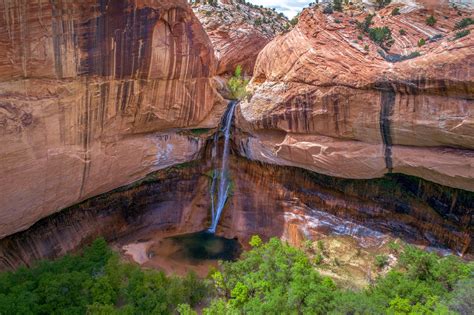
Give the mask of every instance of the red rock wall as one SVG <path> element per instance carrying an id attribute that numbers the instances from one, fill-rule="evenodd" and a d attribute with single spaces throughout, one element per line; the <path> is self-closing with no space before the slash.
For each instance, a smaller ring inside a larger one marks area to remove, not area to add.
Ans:
<path id="1" fill-rule="evenodd" d="M 460 17 L 455 9 L 445 8 L 435 13 L 438 22 L 433 27 L 426 25 L 427 10 L 409 6 L 400 8 L 401 15 L 390 15 L 394 5 L 377 12 L 371 27 L 390 26 L 394 42 L 384 55 L 407 55 L 416 51 L 422 56 L 395 63 L 385 60 L 378 51 L 383 50 L 365 35 L 360 39 L 361 32 L 356 26 L 356 21 L 363 21 L 367 14 L 355 11 L 326 15 L 319 9 L 309 9 L 303 12 L 297 27 L 287 34 L 274 40 L 260 53 L 250 87 L 251 97 L 240 105 L 236 124 L 250 135 L 244 142 L 246 155 L 253 159 L 284 165 L 300 166 L 327 175 L 349 178 L 375 178 L 389 172 L 399 172 L 420 177 L 449 186 L 474 191 L 474 120 L 473 33 L 454 41 L 454 24 L 471 13 L 465 12 Z M 417 43 L 420 38 L 426 38 L 426 45 L 418 48 Z M 437 34 L 442 37 L 431 41 L 427 38 Z M 404 36 L 398 33 L 402 28 L 408 33 Z"/>
<path id="2" fill-rule="evenodd" d="M 0 148 L 0 192 L 0 237 L 26 228 L 41 218 L 72 204 L 139 179 L 151 171 L 195 158 L 203 142 L 175 133 L 176 128 L 215 127 L 225 105 L 213 86 L 213 77 L 216 65 L 213 49 L 207 36 L 186 1 L 108 0 L 93 1 L 43 0 L 34 1 L 8 0 L 0 3 Z"/>

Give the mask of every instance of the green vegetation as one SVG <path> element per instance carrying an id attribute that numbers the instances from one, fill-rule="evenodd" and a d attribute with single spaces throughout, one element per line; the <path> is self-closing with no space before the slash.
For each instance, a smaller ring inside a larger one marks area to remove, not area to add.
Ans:
<path id="1" fill-rule="evenodd" d="M 366 33 L 368 33 L 369 29 L 373 22 L 372 21 L 375 15 L 373 14 L 368 14 L 370 15 L 366 16 L 363 22 L 356 21 L 357 26 L 361 32 Z"/>
<path id="2" fill-rule="evenodd" d="M 329 4 L 325 6 L 323 10 L 323 13 L 326 14 L 332 14 L 334 10 L 333 11 L 333 7 L 332 4 Z"/>
<path id="3" fill-rule="evenodd" d="M 197 128 L 193 129 L 190 129 L 189 132 L 193 135 L 197 136 L 208 133 L 211 129 L 209 128 Z"/>
<path id="4" fill-rule="evenodd" d="M 375 264 L 377 268 L 381 269 L 388 265 L 389 261 L 389 257 L 386 255 L 377 255 L 375 258 Z"/>
<path id="5" fill-rule="evenodd" d="M 293 26 L 296 26 L 298 23 L 298 16 L 295 17 L 290 20 L 290 24 Z"/>
<path id="6" fill-rule="evenodd" d="M 14 272 L 0 273 L 0 314 L 150 314 L 154 313 L 171 314 L 179 304 L 197 305 L 208 293 L 207 286 L 192 273 L 183 278 L 165 276 L 162 272 L 147 270 L 142 270 L 137 266 L 120 262 L 118 256 L 111 251 L 103 239 L 98 239 L 89 247 L 85 248 L 82 255 L 74 256 L 68 255 L 56 261 L 51 262 L 47 261 L 41 262 L 31 269 L 21 268 Z"/>
<path id="7" fill-rule="evenodd" d="M 404 29 L 400 29 L 399 32 L 399 34 L 403 36 L 407 34 L 407 33 Z"/>
<path id="8" fill-rule="evenodd" d="M 418 47 L 420 47 L 426 44 L 426 43 L 425 39 L 421 38 L 418 42 Z"/>
<path id="9" fill-rule="evenodd" d="M 342 4 L 342 0 L 333 0 L 333 10 L 335 11 L 342 12 L 343 10 Z"/>
<path id="10" fill-rule="evenodd" d="M 386 26 L 382 27 L 380 27 L 370 28 L 368 33 L 370 38 L 376 43 L 380 45 L 383 49 L 386 46 L 390 46 L 394 42 L 393 41 L 390 29 Z"/>
<path id="11" fill-rule="evenodd" d="M 391 13 L 392 16 L 400 15 L 400 9 L 397 7 L 393 9 Z"/>
<path id="12" fill-rule="evenodd" d="M 247 95 L 246 88 L 249 81 L 243 78 L 242 73 L 242 68 L 239 64 L 236 68 L 234 75 L 229 79 L 228 84 L 229 89 L 231 93 L 231 98 L 240 100 L 242 99 Z"/>
<path id="13" fill-rule="evenodd" d="M 397 266 L 364 290 L 354 291 L 339 287 L 331 278 L 320 275 L 317 270 L 323 262 L 324 243 L 306 242 L 305 248 L 317 254 L 311 260 L 303 250 L 292 247 L 275 237 L 265 244 L 258 236 L 253 236 L 250 242 L 252 249 L 244 253 L 239 261 L 220 263 L 219 268 L 210 273 L 209 279 L 198 279 L 193 273 L 183 278 L 166 276 L 160 272 L 149 270 L 142 270 L 137 266 L 120 262 L 117 256 L 107 246 L 103 239 L 99 239 L 77 256 L 68 255 L 54 262 L 42 262 L 30 269 L 21 268 L 15 272 L 0 273 L 0 314 L 196 314 L 193 307 L 207 303 L 202 314 L 351 314 L 467 314 L 471 310 L 474 293 L 474 264 L 462 262 L 459 258 L 452 256 L 442 257 L 408 246 L 402 249 L 400 244 L 392 245 L 400 254 Z M 384 254 L 375 259 L 385 266 L 388 260 Z M 339 259 L 333 257 L 333 264 L 340 265 Z"/>
<path id="14" fill-rule="evenodd" d="M 470 18 L 463 18 L 463 19 L 455 24 L 455 29 L 462 29 L 470 25 L 474 24 L 474 19 Z"/>
<path id="15" fill-rule="evenodd" d="M 461 38 L 467 36 L 469 33 L 470 35 L 470 30 L 463 30 L 458 32 L 457 32 L 454 37 L 453 40 Z"/>
<path id="16" fill-rule="evenodd" d="M 455 311 L 457 307 L 463 307 L 467 310 L 474 295 L 473 278 L 474 265 L 464 263 L 456 257 L 450 256 L 441 258 L 434 254 L 427 253 L 409 246 L 401 253 L 399 265 L 382 278 L 377 279 L 374 284 L 365 290 L 356 292 L 338 288 L 330 278 L 321 276 L 315 269 L 323 261 L 320 255 L 311 262 L 303 251 L 294 248 L 276 239 L 272 239 L 267 243 L 253 242 L 253 249 L 245 253 L 240 261 L 232 263 L 223 263 L 218 271 L 212 275 L 213 282 L 217 295 L 209 308 L 204 310 L 204 314 L 382 314 L 429 314 L 433 313 L 446 314 L 450 311 Z M 334 257 L 333 264 L 340 264 Z M 386 264 L 386 256 L 380 259 Z M 323 246 L 317 248 L 323 250 Z"/>
<path id="17" fill-rule="evenodd" d="M 429 16 L 426 20 L 426 24 L 430 26 L 434 26 L 436 24 L 437 20 L 432 14 L 431 16 Z"/>
<path id="18" fill-rule="evenodd" d="M 379 10 L 380 9 L 384 7 L 391 3 L 391 0 L 376 0 L 375 2 Z"/>

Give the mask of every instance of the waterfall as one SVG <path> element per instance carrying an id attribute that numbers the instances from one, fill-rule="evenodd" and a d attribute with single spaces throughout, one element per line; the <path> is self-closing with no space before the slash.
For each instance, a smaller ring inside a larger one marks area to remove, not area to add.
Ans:
<path id="1" fill-rule="evenodd" d="M 212 175 L 211 194 L 211 210 L 212 220 L 211 225 L 208 231 L 212 233 L 215 233 L 219 220 L 227 199 L 230 188 L 230 182 L 228 176 L 228 160 L 230 148 L 230 131 L 235 108 L 238 103 L 237 101 L 232 101 L 225 115 L 222 124 L 223 124 L 224 142 L 224 146 L 222 156 L 222 163 L 219 176 L 215 170 Z M 213 152 L 213 158 L 217 157 L 218 149 L 217 151 L 218 139 L 217 132 L 214 141 L 215 144 Z M 218 186 L 217 195 L 217 205 L 215 201 L 216 186 Z"/>

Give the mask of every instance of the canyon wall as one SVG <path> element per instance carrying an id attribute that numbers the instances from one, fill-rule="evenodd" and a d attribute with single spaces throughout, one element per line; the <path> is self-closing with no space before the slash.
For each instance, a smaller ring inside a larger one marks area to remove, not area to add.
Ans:
<path id="1" fill-rule="evenodd" d="M 149 172 L 193 159 L 202 148 L 203 140 L 181 133 L 180 128 L 215 128 L 226 105 L 216 92 L 213 79 L 217 66 L 212 46 L 207 35 L 185 0 L 150 1 L 146 0 L 55 1 L 49 0 L 27 1 L 9 0 L 0 3 L 0 189 L 0 238 L 31 226 L 34 222 L 59 210 L 88 198 L 140 179 Z"/>
<path id="2" fill-rule="evenodd" d="M 472 254 L 474 193 L 448 188 L 406 175 L 391 175 L 375 180 L 353 180 L 339 179 L 317 174 L 297 168 L 278 166 L 252 162 L 234 155 L 230 160 L 230 171 L 233 187 L 217 229 L 217 234 L 230 238 L 236 237 L 245 247 L 252 235 L 258 234 L 265 239 L 276 236 L 299 246 L 305 239 L 318 239 L 325 235 L 350 235 L 365 246 L 387 240 L 387 236 L 399 237 L 408 242 L 429 246 L 446 246 L 459 253 Z M 120 249 L 124 244 L 137 243 L 144 244 L 153 239 L 205 230 L 210 224 L 210 206 L 209 189 L 213 167 L 208 159 L 212 146 L 206 146 L 205 154 L 200 160 L 155 172 L 138 182 L 90 199 L 41 220 L 25 231 L 19 232 L 0 240 L 0 270 L 12 269 L 22 265 L 30 265 L 40 259 L 58 257 L 80 248 L 101 235 Z"/>
<path id="3" fill-rule="evenodd" d="M 342 13 L 323 14 L 322 8 L 309 8 L 302 13 L 296 28 L 268 44 L 259 55 L 250 87 L 250 96 L 240 106 L 237 116 L 237 125 L 246 135 L 240 139 L 241 153 L 252 159 L 276 164 L 302 167 L 319 173 L 337 177 L 365 179 L 380 177 L 387 173 L 402 173 L 419 177 L 448 186 L 474 191 L 474 34 L 472 25 L 465 28 L 472 31 L 465 36 L 457 38 L 455 24 L 463 18 L 470 17 L 472 12 L 440 6 L 433 14 L 437 20 L 433 26 L 427 25 L 426 20 L 430 13 L 426 9 L 411 5 L 395 5 L 376 12 L 368 28 L 387 26 L 391 32 L 391 39 L 378 45 L 361 30 L 368 14 L 349 7 Z M 398 6 L 401 14 L 393 15 L 392 10 Z M 419 43 L 422 38 L 427 44 Z"/>
<path id="4" fill-rule="evenodd" d="M 217 1 L 218 3 L 214 5 L 197 3 L 193 6 L 193 10 L 207 32 L 214 47 L 218 61 L 218 66 L 217 73 L 220 75 L 233 74 L 237 65 L 241 65 L 244 73 L 251 76 L 259 52 L 276 36 L 290 27 L 289 22 L 286 17 L 268 8 L 259 7 L 249 3 L 242 3 L 235 0 L 228 0 L 224 1 Z"/>

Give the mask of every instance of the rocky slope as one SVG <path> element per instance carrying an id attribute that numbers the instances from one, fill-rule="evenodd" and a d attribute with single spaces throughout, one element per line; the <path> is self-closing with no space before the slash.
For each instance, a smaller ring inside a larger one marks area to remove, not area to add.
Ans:
<path id="1" fill-rule="evenodd" d="M 311 8 L 302 12 L 297 28 L 269 43 L 259 55 L 250 87 L 251 95 L 247 101 L 243 102 L 237 115 L 237 124 L 245 134 L 240 140 L 241 152 L 249 158 L 276 164 L 297 166 L 331 176 L 349 178 L 376 178 L 388 173 L 405 173 L 449 186 L 474 191 L 474 56 L 474 37 L 472 24 L 464 29 L 466 36 L 461 37 L 454 24 L 464 18 L 471 17 L 473 12 L 444 7 L 428 11 L 419 5 L 404 5 L 396 4 L 377 11 L 364 32 L 364 22 L 368 14 L 349 6 L 341 13 L 324 14 L 322 8 Z M 391 32 L 391 38 L 382 38 L 380 45 L 368 37 L 373 28 L 387 26 Z M 426 20 L 432 13 L 437 21 L 433 26 L 428 26 Z M 390 13 L 396 7 L 400 8 L 398 15 Z"/>
<path id="2" fill-rule="evenodd" d="M 245 73 L 251 76 L 258 53 L 277 35 L 285 31 L 290 27 L 289 22 L 285 17 L 268 8 L 258 7 L 244 1 L 232 0 L 219 0 L 213 5 L 207 4 L 206 1 L 194 3 L 193 10 L 205 28 L 215 49 L 218 60 L 218 74 L 232 74 L 237 65 L 241 65 Z"/>
<path id="3" fill-rule="evenodd" d="M 30 2 L 11 0 L 0 3 L 0 157 L 0 238 L 28 227 L 39 219 L 75 203 L 139 179 L 151 171 L 194 159 L 202 146 L 203 141 L 175 132 L 179 128 L 193 128 L 216 127 L 225 105 L 213 86 L 216 62 L 211 44 L 208 37 L 185 0 L 148 1 L 136 0 L 82 1 L 78 2 L 41 0 Z"/>

